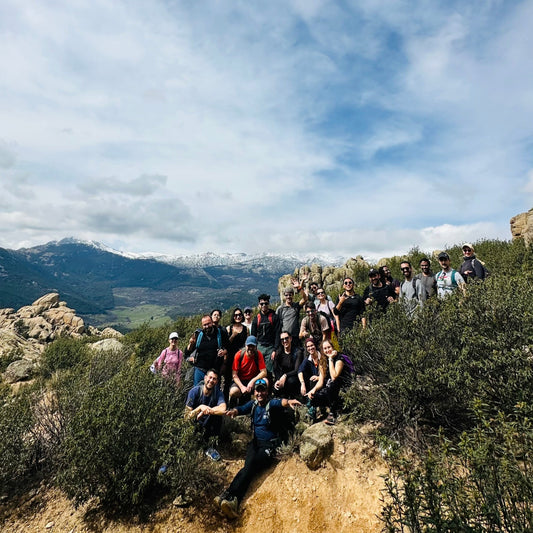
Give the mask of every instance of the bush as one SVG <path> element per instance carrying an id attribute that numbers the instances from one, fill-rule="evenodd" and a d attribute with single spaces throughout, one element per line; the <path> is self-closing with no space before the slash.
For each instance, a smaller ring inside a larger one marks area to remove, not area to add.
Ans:
<path id="1" fill-rule="evenodd" d="M 194 487 L 205 484 L 205 478 L 199 465 L 198 446 L 190 426 L 182 420 L 183 415 L 184 397 L 171 382 L 152 375 L 141 360 L 135 359 L 125 363 L 120 371 L 105 381 L 92 384 L 87 380 L 85 390 L 76 397 L 77 408 L 73 414 L 66 429 L 58 478 L 59 486 L 78 504 L 96 496 L 105 507 L 122 510 L 141 507 L 157 482 L 159 467 L 165 462 L 177 472 L 176 476 L 169 474 L 168 484 Z"/>
<path id="2" fill-rule="evenodd" d="M 33 418 L 30 405 L 29 394 L 23 392 L 13 397 L 7 388 L 0 392 L 0 492 L 7 492 L 18 485 L 35 465 L 37 444 L 31 431 L 33 424 Z"/>
<path id="3" fill-rule="evenodd" d="M 411 320 L 399 305 L 391 305 L 385 315 L 377 320 L 364 332 L 354 331 L 343 339 L 343 348 L 353 355 L 357 370 L 371 379 L 372 387 L 361 388 L 356 382 L 346 394 L 345 403 L 357 419 L 380 420 L 390 432 L 404 435 L 425 425 L 434 428 L 442 427 L 448 432 L 457 432 L 472 425 L 472 409 L 476 398 L 504 413 L 510 413 L 516 403 L 533 401 L 532 346 L 527 344 L 533 337 L 533 287 L 528 277 L 491 276 L 485 283 L 469 284 L 466 298 L 458 293 L 443 301 L 431 300 Z"/>
<path id="4" fill-rule="evenodd" d="M 494 418 L 489 418 L 480 408 L 478 403 L 476 426 L 473 430 L 463 433 L 457 446 L 441 436 L 440 444 L 426 453 L 420 466 L 415 465 L 412 461 L 398 460 L 386 480 L 387 497 L 382 516 L 388 532 L 406 531 L 445 532 L 524 532 L 533 530 L 533 481 L 532 474 L 533 442 L 533 426 L 531 420 L 531 407 L 524 404 L 518 405 L 512 415 L 499 414 Z"/>
<path id="5" fill-rule="evenodd" d="M 89 350 L 86 344 L 81 340 L 67 337 L 56 340 L 47 346 L 41 358 L 40 369 L 42 376 L 46 378 L 51 376 L 55 372 L 59 370 L 69 369 L 78 365 L 87 363 L 89 359 Z"/>

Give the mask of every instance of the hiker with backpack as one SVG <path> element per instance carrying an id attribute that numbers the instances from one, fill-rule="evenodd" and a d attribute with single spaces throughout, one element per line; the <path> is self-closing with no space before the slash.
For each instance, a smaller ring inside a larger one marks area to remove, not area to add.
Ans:
<path id="1" fill-rule="evenodd" d="M 172 332 L 169 336 L 169 346 L 163 350 L 159 356 L 154 362 L 152 366 L 154 373 L 161 373 L 162 376 L 172 378 L 179 384 L 181 375 L 181 371 L 184 355 L 182 351 L 178 347 L 178 332 Z"/>
<path id="2" fill-rule="evenodd" d="M 330 327 L 327 333 L 327 338 L 333 341 L 334 345 L 338 345 L 337 337 L 340 329 L 340 321 L 336 311 L 335 305 L 330 299 L 328 300 L 324 288 L 319 288 L 316 293 L 317 299 L 315 302 L 315 306 L 318 314 L 324 316 L 329 323 Z"/>
<path id="3" fill-rule="evenodd" d="M 244 466 L 235 476 L 229 487 L 214 499 L 215 504 L 220 508 L 223 514 L 232 519 L 239 517 L 239 506 L 252 480 L 273 463 L 277 447 L 281 445 L 280 428 L 283 424 L 283 418 L 288 415 L 283 411 L 288 407 L 293 409 L 300 404 L 299 400 L 280 398 L 268 399 L 268 381 L 261 378 L 254 382 L 255 400 L 251 400 L 244 405 L 227 411 L 226 415 L 232 417 L 240 415 L 250 415 L 253 437 L 248 447 Z"/>
<path id="4" fill-rule="evenodd" d="M 315 387 L 315 391 L 310 391 L 307 395 L 309 399 L 309 403 L 308 412 L 313 422 L 316 415 L 316 407 L 327 407 L 329 412 L 325 420 L 325 424 L 332 425 L 336 423 L 337 417 L 342 405 L 339 395 L 341 390 L 348 388 L 351 384 L 354 371 L 353 363 L 347 355 L 338 353 L 334 348 L 330 340 L 324 340 L 321 347 L 322 357 L 327 358 L 326 372 L 320 374 L 320 378 Z"/>
<path id="5" fill-rule="evenodd" d="M 279 318 L 274 311 L 269 307 L 270 303 L 270 295 L 266 294 L 262 294 L 258 297 L 259 305 L 259 314 L 252 320 L 251 335 L 257 338 L 258 346 L 258 350 L 263 354 L 268 374 L 272 376 L 273 368 L 273 362 L 280 348 L 279 343 L 279 338 L 281 330 Z"/>
<path id="6" fill-rule="evenodd" d="M 459 272 L 451 268 L 449 255 L 445 252 L 441 252 L 437 257 L 441 267 L 441 271 L 436 274 L 435 277 L 437 285 L 437 293 L 439 298 L 445 298 L 459 288 L 465 293 L 465 283 L 464 279 Z"/>
<path id="7" fill-rule="evenodd" d="M 413 276 L 412 266 L 409 261 L 401 261 L 400 268 L 404 276 L 404 280 L 400 283 L 400 301 L 405 308 L 408 315 L 411 316 L 417 307 L 422 307 L 427 298 L 427 294 L 425 288 L 420 279 Z"/>
<path id="8" fill-rule="evenodd" d="M 484 280 L 487 275 L 487 270 L 482 262 L 476 258 L 473 245 L 470 243 L 464 243 L 462 247 L 463 255 L 464 260 L 459 270 L 459 272 L 466 282 L 474 280 Z"/>
<path id="9" fill-rule="evenodd" d="M 267 374 L 265 361 L 263 355 L 257 348 L 258 343 L 255 336 L 248 336 L 245 342 L 246 346 L 235 354 L 232 371 L 233 381 L 229 393 L 229 403 L 231 407 L 241 398 L 248 400 L 253 390 L 255 382 L 260 379 L 265 378 Z"/>
<path id="10" fill-rule="evenodd" d="M 219 372 L 222 365 L 227 354 L 228 336 L 224 328 L 215 328 L 212 319 L 210 315 L 204 315 L 201 320 L 202 329 L 197 329 L 192 335 L 186 348 L 185 353 L 188 362 L 192 363 L 194 367 L 193 382 L 194 386 L 198 385 L 204 378 L 209 368 L 214 368 Z"/>
<path id="11" fill-rule="evenodd" d="M 219 373 L 214 369 L 209 369 L 206 374 L 203 382 L 197 385 L 190 390 L 187 397 L 185 411 L 185 416 L 190 419 L 194 420 L 198 427 L 202 432 L 202 436 L 206 447 L 206 455 L 215 461 L 220 460 L 220 455 L 216 449 L 211 446 L 213 439 L 218 439 L 222 429 L 222 416 L 226 411 L 226 403 L 223 394 L 218 385 L 219 381 Z"/>
<path id="12" fill-rule="evenodd" d="M 392 284 L 387 284 L 383 281 L 379 271 L 373 268 L 369 272 L 370 285 L 365 288 L 363 295 L 363 299 L 366 306 L 370 306 L 376 303 L 378 308 L 385 312 L 389 304 L 395 301 L 396 297 L 396 293 Z"/>

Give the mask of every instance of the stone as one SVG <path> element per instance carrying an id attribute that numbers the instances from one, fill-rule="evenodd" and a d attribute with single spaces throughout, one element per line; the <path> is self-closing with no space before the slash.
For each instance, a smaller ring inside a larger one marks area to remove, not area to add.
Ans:
<path id="1" fill-rule="evenodd" d="M 110 327 L 106 327 L 101 333 L 101 336 L 105 338 L 119 338 L 123 337 L 123 334 L 115 329 Z"/>
<path id="2" fill-rule="evenodd" d="M 104 339 L 88 345 L 92 350 L 99 352 L 122 351 L 123 347 L 122 343 L 116 339 L 112 338 L 107 338 L 109 339 Z"/>
<path id="3" fill-rule="evenodd" d="M 300 456 L 309 468 L 313 470 L 317 469 L 324 461 L 332 455 L 334 449 L 333 432 L 332 428 L 322 423 L 317 423 L 305 430 L 301 436 L 300 452 Z"/>
<path id="4" fill-rule="evenodd" d="M 35 317 L 24 319 L 23 322 L 24 326 L 28 328 L 27 336 L 33 338 L 45 341 L 51 340 L 52 334 L 52 325 L 48 322 L 41 316 L 35 316 Z"/>
<path id="5" fill-rule="evenodd" d="M 15 361 L 9 365 L 3 375 L 4 380 L 8 383 L 15 383 L 21 381 L 27 380 L 31 378 L 34 369 L 34 365 L 32 362 L 25 359 L 22 359 Z"/>
<path id="6" fill-rule="evenodd" d="M 528 246 L 533 243 L 533 209 L 530 209 L 528 212 L 522 213 L 511 218 L 510 222 L 511 232 L 513 240 L 523 238 L 526 245 Z"/>

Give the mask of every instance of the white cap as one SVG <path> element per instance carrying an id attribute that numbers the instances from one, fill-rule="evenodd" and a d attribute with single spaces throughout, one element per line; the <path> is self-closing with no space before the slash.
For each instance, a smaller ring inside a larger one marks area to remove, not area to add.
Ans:
<path id="1" fill-rule="evenodd" d="M 173 339 L 175 339 L 173 338 L 178 339 L 179 337 L 177 332 L 171 332 L 169 336 L 169 340 Z"/>

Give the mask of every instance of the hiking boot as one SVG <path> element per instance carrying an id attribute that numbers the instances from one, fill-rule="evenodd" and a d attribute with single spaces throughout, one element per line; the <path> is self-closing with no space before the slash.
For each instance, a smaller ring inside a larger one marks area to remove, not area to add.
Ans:
<path id="1" fill-rule="evenodd" d="M 222 458 L 221 457 L 219 453 L 215 448 L 211 447 L 206 450 L 205 455 L 209 457 L 209 458 L 214 461 L 218 461 Z"/>
<path id="2" fill-rule="evenodd" d="M 228 494 L 226 490 L 225 489 L 222 493 L 216 496 L 215 496 L 214 500 L 213 500 L 216 506 L 220 508 L 221 506 L 222 501 L 225 500 L 228 496 Z"/>
<path id="3" fill-rule="evenodd" d="M 325 421 L 325 424 L 330 425 L 335 425 L 336 423 L 336 416 L 332 413 L 330 412 L 327 417 Z"/>
<path id="4" fill-rule="evenodd" d="M 224 515 L 228 518 L 233 519 L 237 518 L 240 515 L 238 510 L 239 504 L 236 496 L 228 499 L 223 499 L 221 503 L 221 510 Z"/>

